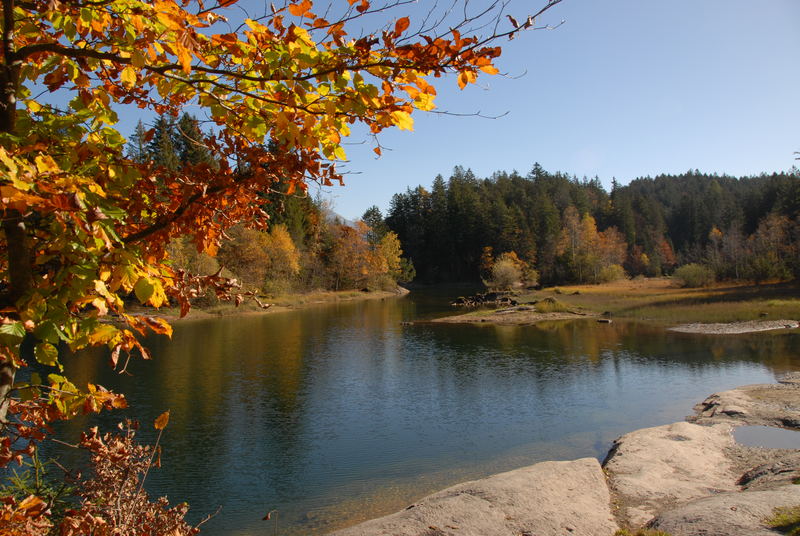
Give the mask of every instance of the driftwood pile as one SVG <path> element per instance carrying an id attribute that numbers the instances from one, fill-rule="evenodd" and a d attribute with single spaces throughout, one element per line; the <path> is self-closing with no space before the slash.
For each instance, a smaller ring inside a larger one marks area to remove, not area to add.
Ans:
<path id="1" fill-rule="evenodd" d="M 492 306 L 501 307 L 515 306 L 519 303 L 508 294 L 499 292 L 486 292 L 467 297 L 460 297 L 450 303 L 451 306 L 467 307 Z"/>

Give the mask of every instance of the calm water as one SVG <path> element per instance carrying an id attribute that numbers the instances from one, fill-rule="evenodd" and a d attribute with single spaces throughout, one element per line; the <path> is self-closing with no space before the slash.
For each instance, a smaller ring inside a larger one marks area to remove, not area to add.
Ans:
<path id="1" fill-rule="evenodd" d="M 793 430 L 779 428 L 767 426 L 742 426 L 734 429 L 734 437 L 735 441 L 743 445 L 755 447 L 791 449 L 800 449 L 800 432 Z"/>
<path id="2" fill-rule="evenodd" d="M 318 534 L 398 509 L 435 490 L 457 482 L 545 460 L 592 456 L 603 457 L 615 437 L 633 429 L 680 420 L 707 394 L 742 384 L 773 381 L 774 374 L 799 367 L 800 335 L 792 333 L 717 338 L 668 333 L 642 324 L 581 321 L 521 327 L 420 324 L 405 327 L 401 322 L 449 313 L 446 296 L 412 295 L 405 298 L 326 306 L 297 312 L 188 322 L 177 325 L 172 342 L 158 337 L 148 342 L 157 360 L 134 363 L 131 377 L 109 373 L 104 356 L 88 354 L 71 359 L 67 372 L 82 382 L 94 381 L 126 393 L 133 408 L 125 413 L 147 423 L 139 438 L 151 441 L 150 423 L 167 408 L 172 415 L 164 440 L 163 468 L 148 477 L 150 492 L 191 503 L 194 523 L 221 505 L 222 512 L 205 526 L 204 534 Z M 70 423 L 64 432 L 75 440 L 87 421 Z M 120 412 L 102 417 L 101 425 L 109 427 L 120 418 Z M 260 520 L 270 510 L 277 510 L 277 524 Z"/>

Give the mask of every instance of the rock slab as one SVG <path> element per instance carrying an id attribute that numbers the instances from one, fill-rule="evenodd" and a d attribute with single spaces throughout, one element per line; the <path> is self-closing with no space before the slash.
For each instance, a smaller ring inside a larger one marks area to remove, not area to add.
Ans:
<path id="1" fill-rule="evenodd" d="M 767 491 L 748 491 L 736 493 L 728 493 L 697 500 L 659 515 L 649 526 L 676 536 L 776 536 L 777 532 L 767 527 L 763 521 L 772 516 L 775 508 L 800 504 L 800 486 L 790 485 Z"/>
<path id="2" fill-rule="evenodd" d="M 329 536 L 594 536 L 611 536 L 618 528 L 611 511 L 610 496 L 603 472 L 598 461 L 592 457 L 572 461 L 546 462 L 454 486 L 429 496 L 402 511 L 336 532 Z"/>
<path id="3" fill-rule="evenodd" d="M 617 439 L 603 466 L 610 474 L 611 485 L 618 498 L 621 515 L 630 526 L 636 527 L 644 525 L 658 513 L 674 506 L 715 493 L 735 491 L 738 477 L 725 451 L 734 445 L 730 425 L 703 426 L 682 422 L 638 430 Z"/>
<path id="4" fill-rule="evenodd" d="M 790 377 L 778 384 L 760 384 L 743 386 L 738 388 L 713 394 L 694 408 L 696 414 L 687 419 L 700 424 L 710 424 L 722 422 L 728 422 L 735 425 L 764 425 L 800 429 L 800 385 L 795 377 Z"/>

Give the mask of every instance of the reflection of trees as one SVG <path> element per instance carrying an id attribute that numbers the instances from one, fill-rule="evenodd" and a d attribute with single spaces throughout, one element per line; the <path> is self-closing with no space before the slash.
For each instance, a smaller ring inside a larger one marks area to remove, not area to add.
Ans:
<path id="1" fill-rule="evenodd" d="M 782 332 L 719 336 L 673 333 L 655 325 L 633 322 L 615 322 L 611 324 L 599 324 L 592 320 L 580 321 L 547 321 L 525 326 L 472 326 L 459 330 L 446 329 L 436 330 L 442 345 L 478 354 L 483 350 L 491 352 L 498 347 L 518 355 L 524 354 L 544 365 L 553 363 L 589 363 L 600 364 L 605 357 L 618 358 L 621 351 L 629 358 L 666 365 L 682 365 L 692 367 L 718 366 L 722 364 L 738 362 L 761 363 L 777 373 L 797 368 L 796 356 L 800 347 L 800 337 L 794 332 Z"/>
<path id="2" fill-rule="evenodd" d="M 133 414 L 148 428 L 158 413 L 170 408 L 172 416 L 165 438 L 164 467 L 151 476 L 160 493 L 188 498 L 198 514 L 238 501 L 239 510 L 258 511 L 266 504 L 288 510 L 309 496 L 332 496 L 355 480 L 370 483 L 376 478 L 393 479 L 489 459 L 500 450 L 542 441 L 566 441 L 580 430 L 588 442 L 652 423 L 652 414 L 680 395 L 662 384 L 687 375 L 713 379 L 717 369 L 736 363 L 764 363 L 774 371 L 789 369 L 800 345 L 798 334 L 784 333 L 713 337 L 671 333 L 650 325 L 624 322 L 600 325 L 593 320 L 543 323 L 530 326 L 400 325 L 412 310 L 425 310 L 426 305 L 408 299 L 339 304 L 292 313 L 216 319 L 178 324 L 173 340 L 155 339 L 148 341 L 156 359 L 132 363 L 130 378 L 109 372 L 103 352 L 86 353 L 68 359 L 69 374 L 81 382 L 93 381 L 129 394 Z M 119 413 L 100 418 L 116 423 Z"/>

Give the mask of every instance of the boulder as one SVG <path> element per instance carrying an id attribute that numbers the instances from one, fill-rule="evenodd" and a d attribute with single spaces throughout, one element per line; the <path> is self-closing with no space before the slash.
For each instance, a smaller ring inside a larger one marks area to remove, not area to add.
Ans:
<path id="1" fill-rule="evenodd" d="M 618 528 L 610 509 L 610 497 L 603 471 L 595 458 L 584 458 L 575 461 L 545 462 L 478 480 L 460 484 L 426 497 L 402 511 L 335 532 L 331 536 L 563 536 L 611 536 Z"/>

